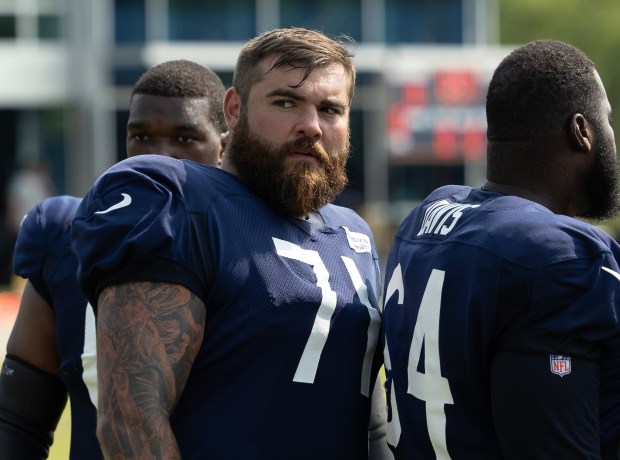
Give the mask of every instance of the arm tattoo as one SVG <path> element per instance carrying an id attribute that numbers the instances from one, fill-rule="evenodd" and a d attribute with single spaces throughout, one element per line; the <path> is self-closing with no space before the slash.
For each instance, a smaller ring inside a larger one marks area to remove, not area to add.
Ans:
<path id="1" fill-rule="evenodd" d="M 98 300 L 97 340 L 99 395 L 98 436 L 107 457 L 116 459 L 129 458 L 181 458 L 169 423 L 169 417 L 182 392 L 191 368 L 202 342 L 206 312 L 203 302 L 183 286 L 158 282 L 132 282 L 105 288 Z"/>

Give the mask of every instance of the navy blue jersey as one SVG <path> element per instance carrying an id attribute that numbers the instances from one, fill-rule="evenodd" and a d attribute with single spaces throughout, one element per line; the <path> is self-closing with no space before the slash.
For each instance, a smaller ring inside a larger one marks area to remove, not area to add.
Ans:
<path id="1" fill-rule="evenodd" d="M 386 268 L 383 321 L 386 342 L 385 359 L 390 415 L 388 436 L 397 458 L 416 459 L 601 459 L 601 448 L 617 452 L 617 440 L 620 429 L 620 273 L 617 262 L 620 248 L 605 232 L 578 220 L 558 215 L 535 203 L 520 198 L 462 186 L 446 186 L 435 191 L 405 219 L 397 232 Z"/>
<path id="2" fill-rule="evenodd" d="M 142 280 L 182 284 L 203 300 L 206 310 L 204 339 L 171 422 L 183 458 L 278 459 L 367 459 L 370 395 L 381 361 L 381 347 L 377 347 L 380 320 L 377 302 L 380 292 L 380 276 L 375 245 L 368 225 L 351 210 L 328 204 L 319 211 L 320 224 L 280 216 L 228 172 L 193 162 L 176 160 L 159 156 L 140 156 L 118 163 L 99 179 L 84 199 L 73 224 L 73 244 L 79 260 L 79 275 L 82 286 L 92 303 L 105 285 Z"/>
<path id="3" fill-rule="evenodd" d="M 96 383 L 94 335 L 94 316 L 91 308 L 87 308 L 87 300 L 81 291 L 76 277 L 77 261 L 70 248 L 70 224 L 80 202 L 79 198 L 68 196 L 58 196 L 44 200 L 31 209 L 21 224 L 14 252 L 13 264 L 15 273 L 28 279 L 37 292 L 53 309 L 55 321 L 56 347 L 59 358 L 59 376 L 67 388 L 70 397 L 71 417 L 71 442 L 70 451 L 71 459 L 96 459 L 102 456 L 96 436 L 96 409 L 91 399 L 96 402 L 96 393 L 89 394 L 85 380 Z"/>

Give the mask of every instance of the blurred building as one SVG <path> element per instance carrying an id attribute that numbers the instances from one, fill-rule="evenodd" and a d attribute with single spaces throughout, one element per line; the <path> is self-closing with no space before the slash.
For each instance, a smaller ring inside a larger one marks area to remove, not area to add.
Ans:
<path id="1" fill-rule="evenodd" d="M 276 27 L 297 26 L 318 29 L 331 36 L 345 32 L 357 41 L 358 84 L 351 117 L 353 154 L 349 164 L 350 187 L 339 200 L 360 210 L 375 224 L 388 226 L 397 224 L 412 205 L 434 187 L 447 183 L 479 183 L 482 177 L 485 136 L 484 95 L 492 70 L 507 51 L 497 45 L 497 0 L 323 0 L 303 1 L 281 0 L 0 0 L 0 135 L 2 140 L 0 186 L 4 187 L 11 171 L 34 156 L 43 157 L 50 165 L 58 192 L 82 195 L 96 177 L 109 166 L 125 156 L 125 126 L 131 86 L 145 69 L 164 60 L 186 58 L 212 67 L 229 86 L 238 50 L 243 42 L 262 31 Z"/>

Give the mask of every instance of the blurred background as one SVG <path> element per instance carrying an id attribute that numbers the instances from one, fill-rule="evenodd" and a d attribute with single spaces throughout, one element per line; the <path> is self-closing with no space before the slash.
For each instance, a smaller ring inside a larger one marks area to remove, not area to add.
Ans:
<path id="1" fill-rule="evenodd" d="M 357 88 L 351 117 L 353 153 L 348 166 L 350 185 L 338 202 L 356 209 L 371 223 L 382 255 L 387 252 L 396 226 L 414 205 L 435 187 L 448 183 L 480 184 L 484 180 L 485 122 L 484 102 L 486 86 L 496 64 L 514 45 L 536 38 L 558 38 L 577 45 L 593 58 L 606 85 L 613 108 L 620 104 L 620 71 L 613 54 L 620 39 L 620 3 L 615 0 L 566 0 L 561 5 L 551 0 L 329 0 L 298 1 L 282 0 L 0 0 L 0 192 L 0 286 L 11 285 L 10 260 L 16 229 L 25 211 L 35 202 L 52 193 L 83 195 L 96 177 L 115 162 L 125 157 L 125 126 L 131 86 L 145 69 L 164 60 L 186 58 L 210 66 L 229 86 L 239 47 L 248 39 L 267 29 L 297 25 L 321 30 L 330 36 L 346 33 L 357 41 Z"/>
<path id="2" fill-rule="evenodd" d="M 302 26 L 320 30 L 331 36 L 344 33 L 356 39 L 357 88 L 351 115 L 353 153 L 348 165 L 350 185 L 338 202 L 354 208 L 370 222 L 384 261 L 396 227 L 412 207 L 435 187 L 449 183 L 480 185 L 484 179 L 486 130 L 484 105 L 486 88 L 493 69 L 514 45 L 538 38 L 561 39 L 582 48 L 594 61 L 605 84 L 614 111 L 620 107 L 620 70 L 614 54 L 620 43 L 620 3 L 616 0 L 566 0 L 560 3 L 550 0 L 165 0 L 0 0 L 0 295 L 0 339 L 5 340 L 17 310 L 22 284 L 11 275 L 11 253 L 20 218 L 34 203 L 51 194 L 83 195 L 97 176 L 125 155 L 125 127 L 131 87 L 145 69 L 166 60 L 186 58 L 211 67 L 230 86 L 238 50 L 247 39 L 274 27 Z M 66 459 L 66 423 L 61 435 L 51 458 Z M 615 237 L 619 223 L 612 220 L 603 227 Z"/>

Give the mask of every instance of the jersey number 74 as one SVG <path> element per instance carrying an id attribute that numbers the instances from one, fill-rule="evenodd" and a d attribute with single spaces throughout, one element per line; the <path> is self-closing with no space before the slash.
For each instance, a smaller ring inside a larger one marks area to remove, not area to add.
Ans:
<path id="1" fill-rule="evenodd" d="M 407 368 L 407 393 L 425 402 L 427 426 L 430 440 L 436 455 L 437 459 L 450 459 L 447 449 L 446 440 L 446 420 L 444 408 L 444 404 L 454 404 L 448 380 L 441 375 L 441 369 L 439 347 L 439 330 L 441 307 L 441 298 L 445 275 L 445 271 L 433 269 L 427 281 L 426 286 L 419 308 L 410 347 Z M 401 267 L 399 263 L 394 270 L 386 290 L 384 306 L 394 294 L 398 292 L 397 304 L 403 305 L 405 293 Z M 388 441 L 391 445 L 396 446 L 400 438 L 401 429 L 396 402 L 394 398 L 394 383 L 392 382 L 390 392 L 391 396 L 392 418 L 389 422 Z M 384 356 L 386 370 L 389 374 L 392 368 L 388 346 L 386 341 Z M 418 371 L 419 364 L 422 359 L 424 364 L 424 373 Z M 421 355 L 424 348 L 424 356 Z"/>
<path id="2" fill-rule="evenodd" d="M 290 242 L 276 238 L 272 238 L 278 254 L 282 257 L 293 259 L 310 265 L 316 277 L 317 286 L 321 289 L 322 298 L 314 320 L 313 326 L 296 370 L 293 381 L 307 383 L 313 383 L 318 367 L 321 355 L 329 334 L 331 318 L 336 308 L 337 300 L 337 293 L 331 289 L 328 270 L 317 251 L 304 249 Z M 365 396 L 369 396 L 370 381 L 372 360 L 377 343 L 380 324 L 380 316 L 377 310 L 373 308 L 368 298 L 368 290 L 353 260 L 349 257 L 341 256 L 342 261 L 346 268 L 355 289 L 362 304 L 368 309 L 370 320 L 368 328 L 366 350 L 361 375 L 361 383 L 360 390 Z"/>

